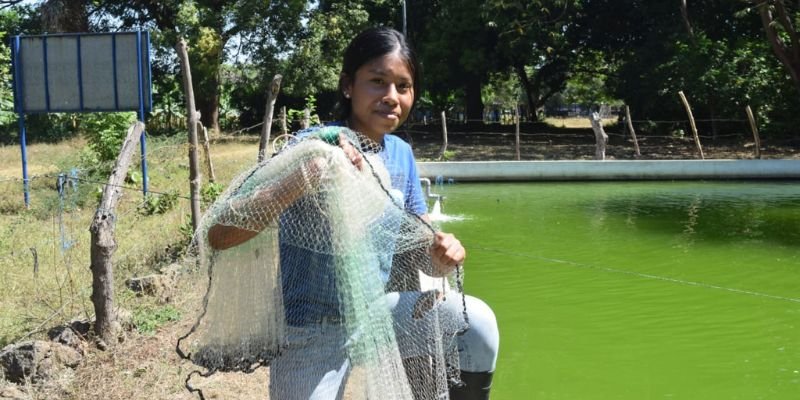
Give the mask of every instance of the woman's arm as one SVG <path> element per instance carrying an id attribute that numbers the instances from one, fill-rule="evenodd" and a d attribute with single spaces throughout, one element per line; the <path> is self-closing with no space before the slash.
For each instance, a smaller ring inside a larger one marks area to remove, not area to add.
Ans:
<path id="1" fill-rule="evenodd" d="M 284 178 L 278 183 L 255 192 L 254 196 L 232 201 L 228 210 L 218 217 L 218 221 L 231 221 L 242 220 L 238 227 L 231 224 L 217 223 L 208 230 L 207 238 L 210 246 L 217 250 L 224 250 L 244 243 L 257 235 L 270 224 L 274 223 L 284 210 L 304 195 L 314 190 L 318 186 L 326 161 L 320 157 L 316 157 Z"/>
<path id="2" fill-rule="evenodd" d="M 232 202 L 228 211 L 219 216 L 218 221 L 235 221 L 240 218 L 249 218 L 238 226 L 218 223 L 212 226 L 208 231 L 207 237 L 210 246 L 217 250 L 224 250 L 241 244 L 251 239 L 272 223 L 292 204 L 300 198 L 311 191 L 316 190 L 323 172 L 327 165 L 326 160 L 321 157 L 315 157 L 283 179 L 277 184 L 256 192 L 253 196 Z M 319 138 L 327 143 L 340 146 L 348 160 L 359 169 L 363 169 L 363 157 L 343 134 L 328 131 L 325 136 Z M 247 226 L 246 230 L 240 226 Z"/>

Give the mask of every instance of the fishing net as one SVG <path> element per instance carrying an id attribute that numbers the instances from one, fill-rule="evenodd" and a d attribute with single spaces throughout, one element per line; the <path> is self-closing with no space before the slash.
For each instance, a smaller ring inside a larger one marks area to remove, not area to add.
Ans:
<path id="1" fill-rule="evenodd" d="M 447 399 L 448 385 L 459 381 L 455 335 L 467 328 L 462 294 L 449 287 L 461 287 L 460 276 L 447 276 L 422 290 L 421 279 L 438 274 L 429 254 L 435 232 L 429 224 L 404 210 L 402 192 L 393 187 L 380 146 L 347 128 L 327 127 L 291 145 L 275 156 L 242 174 L 205 214 L 196 238 L 197 253 L 206 255 L 201 263 L 207 266 L 209 283 L 201 314 L 191 331 L 178 342 L 178 352 L 211 374 L 217 371 L 251 371 L 281 358 L 293 344 L 293 330 L 324 323 L 340 324 L 346 333 L 345 355 L 350 360 L 351 372 L 345 386 L 352 399 Z M 363 169 L 356 168 L 339 145 L 342 137 L 364 156 Z M 404 310 L 397 298 L 412 300 Z"/>

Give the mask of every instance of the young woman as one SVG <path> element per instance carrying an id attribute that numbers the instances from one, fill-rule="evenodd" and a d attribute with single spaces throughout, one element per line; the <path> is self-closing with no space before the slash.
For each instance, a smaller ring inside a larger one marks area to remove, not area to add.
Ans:
<path id="1" fill-rule="evenodd" d="M 400 32 L 386 28 L 372 28 L 362 32 L 351 42 L 345 52 L 339 84 L 340 124 L 367 137 L 381 148 L 380 156 L 388 172 L 392 192 L 398 197 L 406 211 L 428 221 L 427 210 L 412 151 L 409 145 L 391 133 L 407 119 L 420 90 L 419 66 L 415 55 Z M 282 240 L 280 246 L 280 269 L 283 286 L 283 300 L 291 338 L 289 347 L 270 363 L 270 394 L 272 399 L 341 399 L 352 364 L 344 350 L 350 339 L 341 326 L 334 274 L 327 266 L 333 263 L 329 255 L 313 253 Z M 457 340 L 462 385 L 450 389 L 450 399 L 487 399 L 497 356 L 499 340 L 495 316 L 486 304 L 474 297 L 449 296 L 440 309 L 459 316 L 465 305 L 470 327 Z M 465 261 L 466 252 L 459 240 L 451 234 L 436 232 L 430 252 L 435 274 L 443 277 Z M 257 229 L 245 230 L 219 224 L 208 229 L 209 246 L 216 249 L 224 249 L 241 244 L 258 234 Z M 396 325 L 401 326 L 415 318 L 412 313 L 420 304 L 421 292 L 389 293 L 386 298 Z M 291 214 L 291 204 L 304 195 L 288 184 L 260 194 L 260 201 L 285 204 Z M 363 170 L 367 162 L 344 136 L 331 138 L 328 129 L 326 141 L 339 145 L 354 166 Z M 302 177 L 307 178 L 326 166 L 312 162 Z M 321 129 L 310 129 L 304 136 L 320 135 Z M 267 220 L 277 220 L 281 215 L 267 215 L 260 218 Z M 408 380 L 426 380 L 409 372 Z M 292 235 L 288 228 L 280 230 L 282 237 Z"/>

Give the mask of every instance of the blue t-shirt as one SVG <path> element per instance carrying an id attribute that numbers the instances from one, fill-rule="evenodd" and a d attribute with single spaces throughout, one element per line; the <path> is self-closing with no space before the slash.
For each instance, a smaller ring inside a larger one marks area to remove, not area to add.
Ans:
<path id="1" fill-rule="evenodd" d="M 290 325 L 301 326 L 320 321 L 324 317 L 339 318 L 339 303 L 336 287 L 335 262 L 330 252 L 316 252 L 294 246 L 288 243 L 298 243 L 302 238 L 292 236 L 300 233 L 281 222 L 280 237 L 280 253 L 282 288 L 287 321 Z M 421 188 L 412 149 L 406 142 L 394 135 L 386 134 L 379 155 L 383 161 L 391 179 L 391 189 L 402 194 L 402 199 L 405 209 L 409 212 L 420 216 L 427 212 L 427 206 Z M 388 280 L 391 260 L 381 260 L 376 267 L 381 269 L 380 274 L 384 281 Z M 319 224 L 315 228 L 324 237 L 330 237 L 330 227 L 326 219 L 320 218 Z M 293 214 L 303 208 L 301 203 L 310 199 L 299 199 L 297 205 L 288 208 L 281 218 L 291 219 Z M 312 134 L 316 130 L 312 128 L 297 135 L 306 136 Z"/>

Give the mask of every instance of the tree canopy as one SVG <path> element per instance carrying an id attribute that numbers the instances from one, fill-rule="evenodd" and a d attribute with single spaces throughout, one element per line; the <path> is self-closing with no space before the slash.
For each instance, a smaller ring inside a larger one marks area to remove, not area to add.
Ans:
<path id="1" fill-rule="evenodd" d="M 675 94 L 682 89 L 690 98 L 697 114 L 709 119 L 741 118 L 746 104 L 756 109 L 763 130 L 792 137 L 799 117 L 795 111 L 800 104 L 800 5 L 784 0 L 726 0 L 659 2 L 640 0 L 377 0 L 366 2 L 351 0 L 102 0 L 47 0 L 36 3 L 0 1 L 0 29 L 4 36 L 62 31 L 100 32 L 139 29 L 150 30 L 153 41 L 154 112 L 181 113 L 182 93 L 173 46 L 179 36 L 188 39 L 196 95 L 203 122 L 208 128 L 233 130 L 260 119 L 270 81 L 276 73 L 284 76 L 278 106 L 301 108 L 314 102 L 322 119 L 329 118 L 334 105 L 341 55 L 350 38 L 367 26 L 384 25 L 403 30 L 403 4 L 406 8 L 407 36 L 420 55 L 424 76 L 420 106 L 431 111 L 458 110 L 470 120 L 482 120 L 489 110 L 518 108 L 533 121 L 554 104 L 577 104 L 587 108 L 610 103 L 630 105 L 638 120 L 680 117 L 683 110 Z M 10 89 L 10 70 L 0 67 L 5 93 Z M 8 48 L 4 45 L 2 58 L 8 64 Z M 3 111 L 9 111 L 6 96 L 2 103 Z"/>

